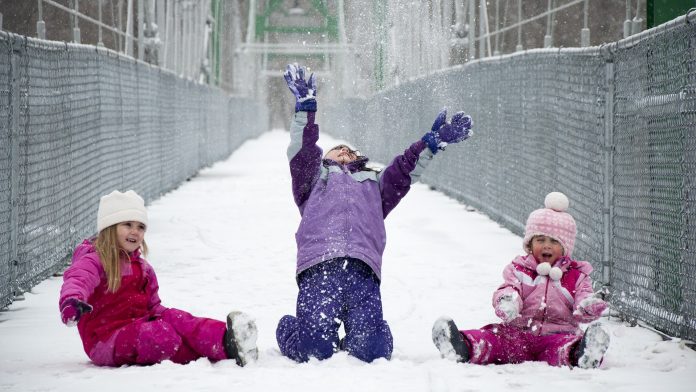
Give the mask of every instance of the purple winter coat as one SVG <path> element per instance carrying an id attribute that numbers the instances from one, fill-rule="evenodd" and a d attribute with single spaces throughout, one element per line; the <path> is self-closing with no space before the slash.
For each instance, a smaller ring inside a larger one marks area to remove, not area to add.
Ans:
<path id="1" fill-rule="evenodd" d="M 537 262 L 532 254 L 524 256 L 519 256 L 506 266 L 503 272 L 505 282 L 493 293 L 493 307 L 497 307 L 500 299 L 503 295 L 514 292 L 519 294 L 519 302 L 520 316 L 512 320 L 508 324 L 528 331 L 536 335 L 544 335 L 558 333 L 581 333 L 578 323 L 588 323 L 600 317 L 601 311 L 596 314 L 589 314 L 578 308 L 583 300 L 593 295 L 592 282 L 590 275 L 592 268 L 588 262 L 572 260 L 568 257 L 562 257 L 553 265 L 563 270 L 563 277 L 558 281 L 554 281 L 545 276 L 538 275 L 536 271 Z M 596 300 L 601 303 L 601 310 L 605 307 L 604 301 Z"/>
<path id="2" fill-rule="evenodd" d="M 414 142 L 402 155 L 397 156 L 389 166 L 379 173 L 363 170 L 367 162 L 366 158 L 343 165 L 330 160 L 322 160 L 323 153 L 316 143 L 319 137 L 319 126 L 314 123 L 315 112 L 296 112 L 290 130 L 291 142 L 287 151 L 292 179 L 293 196 L 302 216 L 296 235 L 297 249 L 297 274 L 321 262 L 341 257 L 357 258 L 368 264 L 381 280 L 382 256 L 386 242 L 384 219 L 406 194 L 433 156 L 423 141 Z"/>

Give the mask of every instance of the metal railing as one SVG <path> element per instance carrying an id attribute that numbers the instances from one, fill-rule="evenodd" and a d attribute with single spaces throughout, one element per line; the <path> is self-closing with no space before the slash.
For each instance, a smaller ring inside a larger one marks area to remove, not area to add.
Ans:
<path id="1" fill-rule="evenodd" d="M 468 59 L 472 59 L 500 55 L 499 42 L 500 35 L 513 29 L 517 29 L 517 45 L 515 51 L 520 51 L 524 49 L 522 43 L 522 28 L 540 19 L 546 18 L 546 27 L 543 42 L 545 48 L 553 47 L 553 35 L 556 16 L 562 11 L 576 9 L 582 6 L 583 24 L 579 33 L 580 39 L 580 47 L 588 47 L 590 43 L 590 31 L 588 24 L 590 5 L 590 0 L 568 0 L 564 4 L 558 0 L 547 0 L 547 10 L 535 15 L 523 17 L 523 0 L 515 0 L 517 4 L 517 22 L 504 26 L 506 21 L 500 22 L 500 8 L 501 0 L 496 0 L 494 4 L 494 30 L 490 31 L 488 4 L 487 0 L 479 0 L 477 7 L 475 0 L 467 0 L 468 12 L 457 18 L 468 21 L 468 28 L 463 34 L 468 37 L 465 41 L 468 46 Z M 643 21 L 641 7 L 641 0 L 635 0 L 635 13 L 632 9 L 632 0 L 626 0 L 626 18 L 623 22 L 624 39 L 641 31 Z M 479 12 L 479 35 L 476 34 L 477 19 L 476 14 L 477 8 Z M 491 38 L 495 38 L 495 48 L 491 51 Z M 463 7 L 458 11 L 462 13 L 467 8 Z M 476 53 L 476 45 L 478 45 L 478 57 Z"/>
<path id="2" fill-rule="evenodd" d="M 72 43 L 82 43 L 80 24 L 80 20 L 97 26 L 97 46 L 104 46 L 103 30 L 109 31 L 116 37 L 113 49 L 128 56 L 169 69 L 184 77 L 198 80 L 202 74 L 210 73 L 209 62 L 212 50 L 209 46 L 210 37 L 214 20 L 210 19 L 211 0 L 117 0 L 115 14 L 112 19 L 113 26 L 103 22 L 102 0 L 97 2 L 96 18 L 81 12 L 79 0 L 71 0 L 71 6 L 67 6 L 53 0 L 37 0 L 38 9 L 37 38 L 46 40 L 46 25 L 43 14 L 44 5 L 52 7 L 67 13 L 71 16 L 72 30 Z"/>

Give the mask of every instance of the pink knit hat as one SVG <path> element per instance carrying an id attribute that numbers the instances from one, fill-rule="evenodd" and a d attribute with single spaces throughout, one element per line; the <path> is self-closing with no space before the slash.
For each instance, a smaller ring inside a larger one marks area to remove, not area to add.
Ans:
<path id="1" fill-rule="evenodd" d="M 544 204 L 546 208 L 539 209 L 532 212 L 527 219 L 523 244 L 523 248 L 527 253 L 531 253 L 531 248 L 530 243 L 532 238 L 537 235 L 544 235 L 553 238 L 560 242 L 563 247 L 565 256 L 571 256 L 574 246 L 576 234 L 576 224 L 574 219 L 569 213 L 565 212 L 568 208 L 569 204 L 569 200 L 563 193 L 557 192 L 551 192 L 546 196 Z"/>

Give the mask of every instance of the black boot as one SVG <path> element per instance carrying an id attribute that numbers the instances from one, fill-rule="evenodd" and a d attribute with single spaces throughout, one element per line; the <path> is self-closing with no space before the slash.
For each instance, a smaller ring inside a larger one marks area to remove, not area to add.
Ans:
<path id="1" fill-rule="evenodd" d="M 239 366 L 243 366 L 252 361 L 256 361 L 258 357 L 258 350 L 256 346 L 257 332 L 257 328 L 253 319 L 243 312 L 234 311 L 227 314 L 227 327 L 223 341 L 226 353 L 229 359 L 234 359 Z"/>
<path id="2" fill-rule="evenodd" d="M 433 342 L 440 352 L 442 357 L 464 363 L 469 361 L 470 357 L 468 347 L 463 336 L 452 319 L 443 317 L 435 322 L 432 328 L 432 336 Z"/>
<path id="3" fill-rule="evenodd" d="M 596 368 L 600 365 L 604 355 L 608 348 L 610 339 L 608 333 L 602 329 L 600 324 L 593 324 L 588 327 L 583 336 L 571 355 L 571 363 L 581 368 L 585 369 Z"/>

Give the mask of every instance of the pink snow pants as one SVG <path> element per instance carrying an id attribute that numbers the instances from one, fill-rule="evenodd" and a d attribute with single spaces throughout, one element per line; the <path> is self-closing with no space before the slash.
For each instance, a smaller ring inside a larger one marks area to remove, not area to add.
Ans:
<path id="1" fill-rule="evenodd" d="M 470 363 L 481 364 L 496 364 L 519 363 L 527 361 L 543 361 L 553 366 L 570 365 L 570 353 L 576 342 L 580 340 L 581 336 L 570 333 L 562 333 L 539 336 L 518 328 L 501 324 L 490 324 L 480 329 L 460 331 L 464 337 L 470 351 Z"/>
<path id="2" fill-rule="evenodd" d="M 223 338 L 227 325 L 221 321 L 205 318 L 196 317 L 184 311 L 171 308 L 163 313 L 161 318 L 149 321 L 137 321 L 123 327 L 112 335 L 113 349 L 113 358 L 90 358 L 98 365 L 118 366 L 135 364 L 140 365 L 149 365 L 158 363 L 165 360 L 170 360 L 175 363 L 184 364 L 202 357 L 206 357 L 213 361 L 227 359 L 223 342 Z"/>

